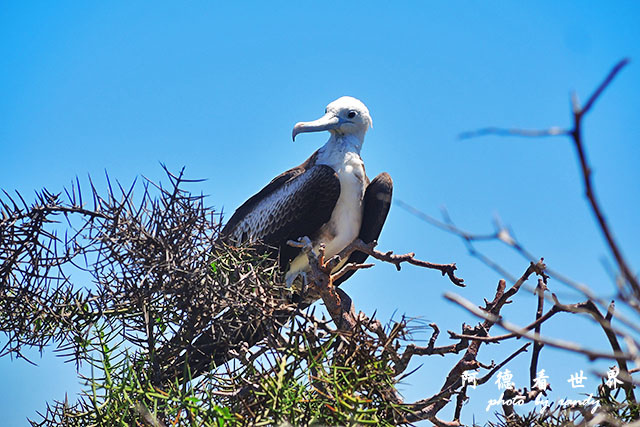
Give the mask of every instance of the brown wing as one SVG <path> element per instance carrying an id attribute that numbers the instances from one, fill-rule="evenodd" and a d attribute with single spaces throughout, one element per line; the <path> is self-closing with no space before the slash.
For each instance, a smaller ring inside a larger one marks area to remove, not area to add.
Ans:
<path id="1" fill-rule="evenodd" d="M 302 165 L 278 176 L 259 192 L 239 207 L 224 228 L 221 234 L 225 240 L 238 243 L 247 242 L 261 242 L 268 246 L 280 249 L 283 268 L 300 250 L 289 247 L 285 242 L 305 236 L 312 238 L 324 223 L 328 223 L 340 193 L 340 183 L 335 171 L 327 165 L 315 165 L 315 154 Z"/>

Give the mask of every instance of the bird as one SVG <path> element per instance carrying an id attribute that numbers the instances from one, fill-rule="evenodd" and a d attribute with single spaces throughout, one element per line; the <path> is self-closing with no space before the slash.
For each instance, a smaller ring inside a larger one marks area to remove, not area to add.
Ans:
<path id="1" fill-rule="evenodd" d="M 379 237 L 391 205 L 393 182 L 388 173 L 383 172 L 370 181 L 366 174 L 364 163 L 360 155 L 366 133 L 372 126 L 372 120 L 369 110 L 362 101 L 350 96 L 343 96 L 328 104 L 322 117 L 313 121 L 295 123 L 292 133 L 293 142 L 301 133 L 327 131 L 331 134 L 326 143 L 301 164 L 280 174 L 238 208 L 221 231 L 222 238 L 237 244 L 259 242 L 278 249 L 281 268 L 286 270 L 285 281 L 289 286 L 299 277 L 305 279 L 310 267 L 307 255 L 298 248 L 287 245 L 288 241 L 308 237 L 316 251 L 323 243 L 326 260 L 336 255 L 358 237 L 368 244 Z M 343 260 L 336 266 L 336 270 L 348 262 L 363 263 L 368 255 L 355 251 L 348 259 Z M 348 279 L 355 271 L 350 271 L 333 284 L 338 285 Z"/>
<path id="2" fill-rule="evenodd" d="M 372 119 L 368 109 L 360 100 L 349 96 L 343 96 L 328 104 L 322 117 L 313 121 L 296 123 L 292 132 L 292 140 L 302 133 L 328 131 L 330 135 L 326 143 L 301 164 L 278 175 L 263 188 L 237 208 L 220 232 L 219 241 L 230 245 L 255 244 L 274 250 L 287 284 L 291 286 L 299 277 L 303 282 L 310 267 L 306 254 L 299 248 L 291 246 L 286 242 L 309 238 L 315 250 L 324 244 L 326 260 L 335 255 L 357 238 L 368 244 L 378 239 L 390 209 L 393 187 L 392 178 L 384 171 L 370 181 L 365 172 L 364 163 L 360 155 L 366 133 L 372 126 Z M 284 325 L 291 315 L 289 310 L 277 310 L 271 317 L 271 322 L 258 321 L 249 314 L 226 311 L 216 321 L 217 327 L 205 330 L 189 344 L 183 360 L 172 365 L 165 375 L 165 379 L 174 379 L 186 371 L 184 363 L 188 363 L 189 372 L 195 377 L 230 360 L 244 348 L 253 346 L 273 330 L 274 325 Z M 355 251 L 335 269 L 347 262 L 361 264 L 368 258 L 367 254 Z M 355 273 L 353 269 L 332 282 L 337 287 Z M 302 297 L 294 300 L 302 310 L 314 301 Z M 175 338 L 180 343 L 180 332 Z M 229 343 L 228 336 L 236 337 Z"/>

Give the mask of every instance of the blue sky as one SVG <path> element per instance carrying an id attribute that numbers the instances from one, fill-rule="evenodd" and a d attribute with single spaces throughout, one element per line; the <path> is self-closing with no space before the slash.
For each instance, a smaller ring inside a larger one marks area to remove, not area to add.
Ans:
<path id="1" fill-rule="evenodd" d="M 618 60 L 629 56 L 632 62 L 605 93 L 586 120 L 584 131 L 598 194 L 627 258 L 638 268 L 640 261 L 638 210 L 640 206 L 640 119 L 640 6 L 634 2 L 412 2 L 398 3 L 350 2 L 152 3 L 5 2 L 0 10 L 0 187 L 29 195 L 43 186 L 58 192 L 76 176 L 100 178 L 105 171 L 125 184 L 140 176 L 162 179 L 161 161 L 174 170 L 185 166 L 189 177 L 209 179 L 190 188 L 210 195 L 210 204 L 229 213 L 281 171 L 300 163 L 326 140 L 326 134 L 305 134 L 293 144 L 290 137 L 294 122 L 319 118 L 326 104 L 343 94 L 358 97 L 370 108 L 374 123 L 361 153 L 371 177 L 385 170 L 394 178 L 394 196 L 436 217 L 444 205 L 460 227 L 479 232 L 492 231 L 491 219 L 498 213 L 532 252 L 545 257 L 549 264 L 605 295 L 613 295 L 613 286 L 600 260 L 609 257 L 585 201 L 573 148 L 567 139 L 487 138 L 459 141 L 458 133 L 490 125 L 535 128 L 570 125 L 569 92 L 575 89 L 584 100 Z M 402 313 L 438 323 L 442 332 L 476 320 L 441 298 L 444 291 L 454 291 L 477 303 L 492 295 L 499 276 L 468 256 L 460 241 L 420 221 L 395 205 L 380 240 L 381 249 L 416 253 L 419 257 L 436 262 L 456 262 L 469 287 L 458 290 L 434 272 L 406 266 L 400 273 L 387 264 L 358 274 L 345 285 L 358 308 L 383 320 Z M 0 360 L 0 408 L 8 425 L 26 425 L 25 417 L 45 408 L 45 402 L 79 390 L 73 364 L 64 364 L 48 350 L 35 368 L 21 361 Z M 545 348 L 540 361 L 554 388 L 553 398 L 578 397 L 565 380 L 577 369 L 585 369 L 591 390 L 599 383 L 590 370 L 606 368 L 606 363 L 592 365 L 584 358 Z M 435 394 L 443 382 L 443 371 L 453 365 L 455 357 L 422 359 L 423 367 L 406 381 L 401 390 L 409 401 Z M 542 332 L 563 338 L 581 337 L 589 345 L 605 347 L 605 338 L 585 320 L 557 317 Z M 500 395 L 493 384 L 473 391 L 464 422 L 487 419 L 486 401 Z M 535 311 L 534 297 L 524 291 L 503 314 L 517 323 L 528 324 Z M 500 246 L 481 246 L 517 275 L 525 269 L 527 263 Z M 517 386 L 527 385 L 529 356 L 525 353 L 510 365 Z M 481 361 L 500 360 L 520 342 L 482 349 Z M 578 299 L 558 282 L 549 285 L 567 303 Z M 444 332 L 438 344 L 449 343 Z"/>

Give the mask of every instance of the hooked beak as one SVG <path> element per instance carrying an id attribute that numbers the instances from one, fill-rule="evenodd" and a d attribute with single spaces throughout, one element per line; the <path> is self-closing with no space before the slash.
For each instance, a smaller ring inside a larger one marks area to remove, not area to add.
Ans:
<path id="1" fill-rule="evenodd" d="M 327 113 L 322 117 L 314 121 L 308 122 L 300 122 L 295 125 L 292 132 L 292 137 L 295 142 L 295 136 L 301 133 L 310 132 L 315 132 L 328 130 L 332 130 L 337 128 L 344 122 L 340 118 L 332 113 Z"/>

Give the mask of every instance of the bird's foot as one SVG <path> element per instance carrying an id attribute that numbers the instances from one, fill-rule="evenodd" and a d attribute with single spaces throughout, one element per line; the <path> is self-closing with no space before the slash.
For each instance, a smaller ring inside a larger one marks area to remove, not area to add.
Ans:
<path id="1" fill-rule="evenodd" d="M 313 244 L 311 240 L 308 236 L 304 236 L 296 240 L 288 240 L 286 244 L 292 247 L 300 248 L 304 251 L 302 252 L 308 253 L 313 250 Z"/>
<path id="2" fill-rule="evenodd" d="M 307 273 L 303 271 L 298 272 L 285 275 L 285 281 L 286 285 L 290 288 L 303 288 L 307 286 L 308 282 Z"/>
<path id="3" fill-rule="evenodd" d="M 300 277 L 301 287 L 301 294 L 305 296 L 308 292 L 309 284 L 309 277 L 307 273 L 308 272 L 301 272 L 299 276 Z"/>

